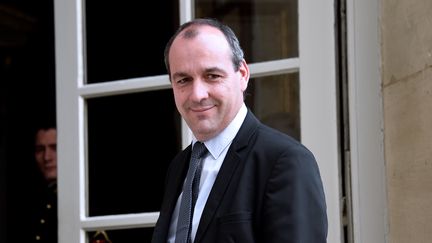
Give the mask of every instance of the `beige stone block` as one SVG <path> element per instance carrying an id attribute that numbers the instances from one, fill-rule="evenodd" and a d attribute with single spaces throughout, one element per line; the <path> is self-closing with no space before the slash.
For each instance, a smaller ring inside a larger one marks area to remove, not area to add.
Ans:
<path id="1" fill-rule="evenodd" d="M 427 68 L 413 76 L 386 86 L 384 90 L 384 103 L 385 151 L 387 175 L 388 195 L 389 234 L 390 242 L 395 243 L 418 242 L 432 242 L 432 236 L 432 68 Z"/>
<path id="2" fill-rule="evenodd" d="M 382 6 L 381 29 L 383 68 L 383 76 L 384 86 L 400 80 L 405 79 L 420 72 L 432 64 L 432 1 L 428 0 L 382 0 Z"/>

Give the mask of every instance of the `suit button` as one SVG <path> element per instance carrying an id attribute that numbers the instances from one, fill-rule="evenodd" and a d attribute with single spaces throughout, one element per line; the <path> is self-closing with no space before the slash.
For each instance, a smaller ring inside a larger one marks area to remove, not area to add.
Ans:
<path id="1" fill-rule="evenodd" d="M 46 222 L 44 221 L 46 220 L 42 219 L 40 221 L 41 224 L 44 224 Z"/>
<path id="2" fill-rule="evenodd" d="M 51 209 L 52 205 L 51 207 L 51 204 L 48 204 L 46 205 L 47 209 Z"/>
<path id="3" fill-rule="evenodd" d="M 42 238 L 38 235 L 36 235 L 35 239 L 38 241 Z"/>

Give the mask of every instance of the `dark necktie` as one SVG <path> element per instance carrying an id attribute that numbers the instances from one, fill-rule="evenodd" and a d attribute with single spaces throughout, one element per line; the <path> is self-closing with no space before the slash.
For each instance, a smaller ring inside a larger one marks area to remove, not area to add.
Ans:
<path id="1" fill-rule="evenodd" d="M 180 206 L 177 226 L 176 233 L 176 238 L 175 243 L 187 243 L 191 242 L 191 232 L 193 213 L 194 208 L 196 200 L 198 196 L 199 188 L 199 184 L 202 167 L 202 157 L 206 154 L 207 150 L 204 144 L 200 142 L 196 142 L 193 147 L 189 168 L 187 174 L 186 180 L 183 187 L 183 193 Z"/>

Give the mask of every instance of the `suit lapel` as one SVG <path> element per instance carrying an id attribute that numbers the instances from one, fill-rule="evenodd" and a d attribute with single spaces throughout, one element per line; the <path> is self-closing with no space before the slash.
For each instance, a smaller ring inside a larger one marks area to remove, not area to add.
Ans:
<path id="1" fill-rule="evenodd" d="M 239 165 L 244 159 L 239 151 L 248 144 L 258 124 L 258 121 L 252 113 L 249 111 L 238 133 L 234 139 L 228 151 L 211 191 L 201 217 L 200 223 L 195 238 L 195 242 L 200 242 L 200 241 L 212 220 L 214 220 L 214 216 L 221 202 L 235 172 Z"/>
<path id="2" fill-rule="evenodd" d="M 160 232 L 160 235 L 167 237 L 171 221 L 171 217 L 173 212 L 179 195 L 182 189 L 183 183 L 188 167 L 188 163 L 191 149 L 190 146 L 180 153 L 178 157 L 174 159 L 167 175 L 168 178 L 166 180 L 168 184 L 166 187 L 167 191 L 165 193 L 164 198 L 164 202 L 161 209 L 160 220 L 159 218 L 160 224 L 158 227 L 164 232 Z M 166 239 L 162 242 L 166 242 Z"/>
<path id="3" fill-rule="evenodd" d="M 227 188 L 230 183 L 232 177 L 240 161 L 233 151 L 227 154 L 216 180 L 214 184 L 210 194 L 201 217 L 200 223 L 195 238 L 195 242 L 200 242 L 200 239 L 206 230 L 209 224 L 213 219 L 214 215 L 218 208 Z"/>
<path id="4" fill-rule="evenodd" d="M 172 184 L 173 185 L 168 187 L 172 189 L 173 190 L 170 190 L 168 195 L 167 195 L 169 198 L 168 203 L 169 201 L 168 207 L 170 214 L 173 211 L 177 201 L 177 199 L 180 194 L 182 190 L 184 179 L 185 179 L 189 164 L 190 154 L 191 150 L 189 146 L 181 155 L 178 159 L 174 165 L 173 169 L 171 170 L 172 174 L 171 173 L 172 178 L 168 178 Z"/>

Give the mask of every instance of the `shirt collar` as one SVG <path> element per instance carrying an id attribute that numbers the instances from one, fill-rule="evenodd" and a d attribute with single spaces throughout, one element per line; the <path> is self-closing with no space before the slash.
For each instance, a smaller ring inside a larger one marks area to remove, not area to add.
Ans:
<path id="1" fill-rule="evenodd" d="M 239 130 L 245 118 L 247 113 L 247 109 L 244 103 L 241 107 L 235 117 L 225 129 L 215 137 L 205 142 L 204 143 L 209 152 L 215 160 L 221 155 L 221 154 L 224 149 L 229 146 Z M 198 140 L 193 136 L 193 144 Z"/>

